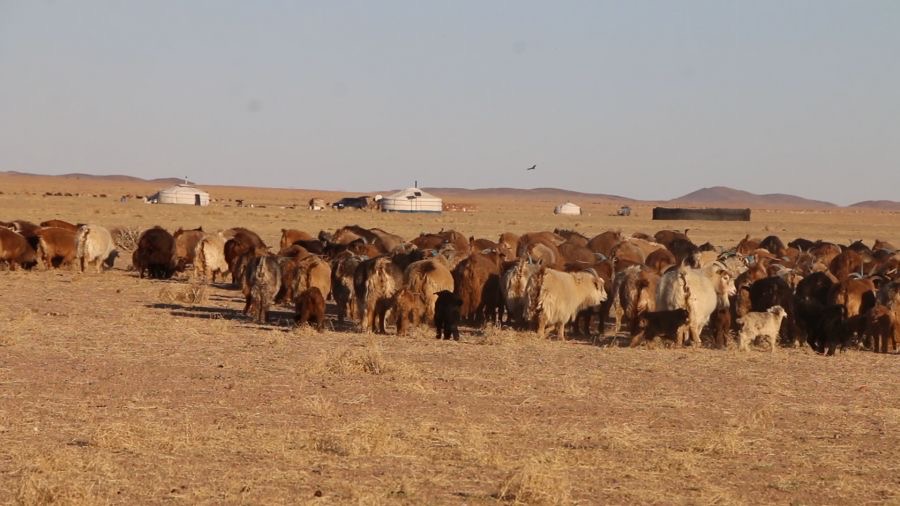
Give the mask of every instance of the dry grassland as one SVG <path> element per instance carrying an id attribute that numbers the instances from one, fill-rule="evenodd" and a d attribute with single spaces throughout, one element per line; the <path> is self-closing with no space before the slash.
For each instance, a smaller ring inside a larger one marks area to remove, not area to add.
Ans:
<path id="1" fill-rule="evenodd" d="M 532 333 L 466 329 L 461 343 L 435 341 L 427 328 L 405 338 L 289 327 L 289 309 L 277 309 L 283 324 L 257 325 L 240 315 L 239 293 L 222 287 L 192 288 L 188 280 L 142 281 L 129 271 L 126 253 L 112 271 L 100 275 L 67 271 L 0 272 L 0 503 L 46 504 L 161 503 L 479 504 L 510 502 L 537 504 L 839 504 L 900 503 L 900 398 L 893 380 L 900 375 L 896 356 L 851 351 L 827 360 L 804 349 L 743 353 L 711 350 L 627 349 L 578 341 L 540 341 Z M 135 186 L 85 187 L 87 193 L 108 192 L 108 198 L 39 196 L 59 180 L 23 181 L 1 180 L 0 220 L 61 218 L 117 226 L 251 227 L 274 244 L 282 226 L 316 231 L 350 223 L 382 227 L 405 236 L 446 227 L 489 238 L 504 230 L 519 232 L 564 226 L 591 234 L 610 228 L 652 232 L 663 227 L 691 227 L 693 239 L 733 245 L 745 234 L 819 237 L 840 241 L 881 238 L 900 244 L 896 215 L 883 213 L 756 211 L 752 223 L 649 222 L 649 209 L 638 205 L 636 218 L 611 217 L 616 203 L 582 203 L 587 215 L 566 219 L 550 214 L 553 202 L 516 202 L 487 198 L 476 201 L 478 212 L 416 217 L 351 211 L 314 213 L 280 206 L 305 203 L 309 193 L 210 187 L 212 195 L 261 202 L 266 208 L 153 206 L 115 201 L 119 193 L 135 193 Z"/>

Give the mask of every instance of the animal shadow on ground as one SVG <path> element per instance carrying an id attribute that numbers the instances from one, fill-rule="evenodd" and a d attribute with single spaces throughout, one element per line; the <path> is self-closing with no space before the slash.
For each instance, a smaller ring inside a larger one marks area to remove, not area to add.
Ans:
<path id="1" fill-rule="evenodd" d="M 611 347 L 629 347 L 631 338 L 628 334 L 599 334 L 593 337 L 590 341 L 593 344 L 597 346 L 610 348 Z"/>
<path id="2" fill-rule="evenodd" d="M 220 318 L 228 320 L 234 320 L 244 318 L 239 310 L 229 308 L 185 305 L 174 303 L 153 303 L 146 306 L 155 309 L 168 309 L 172 315 L 177 316 L 207 319 L 214 318 Z"/>
<path id="3" fill-rule="evenodd" d="M 176 317 L 207 319 L 218 319 L 238 321 L 245 321 L 249 323 L 253 323 L 251 318 L 237 309 L 218 307 L 184 305 L 175 303 L 153 303 L 146 306 L 155 309 L 164 309 L 169 310 L 169 314 Z M 259 324 L 259 328 L 272 327 L 294 327 L 294 312 L 283 308 L 279 310 L 273 307 L 269 312 L 268 320 L 265 326 Z M 332 328 L 337 331 L 343 331 L 354 330 L 355 324 L 346 320 L 342 325 L 327 318 L 326 327 Z"/>

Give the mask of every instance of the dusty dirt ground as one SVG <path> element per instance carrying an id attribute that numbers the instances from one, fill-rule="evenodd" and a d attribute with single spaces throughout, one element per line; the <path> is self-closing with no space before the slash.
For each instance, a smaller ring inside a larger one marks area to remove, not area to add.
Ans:
<path id="1" fill-rule="evenodd" d="M 290 327 L 288 308 L 278 308 L 281 322 L 257 326 L 241 315 L 239 293 L 221 286 L 209 287 L 198 301 L 185 301 L 188 280 L 149 281 L 127 270 L 127 253 L 111 272 L 83 274 L 67 270 L 0 273 L 0 503 L 233 503 L 484 504 L 497 502 L 607 504 L 839 504 L 900 503 L 900 399 L 893 381 L 900 373 L 896 356 L 850 351 L 829 359 L 799 348 L 743 353 L 716 350 L 630 349 L 582 341 L 540 341 L 531 333 L 466 329 L 461 342 L 439 342 L 425 328 L 406 338 Z M 567 219 L 551 215 L 553 201 L 521 202 L 489 197 L 472 203 L 478 211 L 419 217 L 348 211 L 316 213 L 282 207 L 310 198 L 303 192 L 219 189 L 212 193 L 264 202 L 265 208 L 226 207 L 227 201 L 205 208 L 118 203 L 109 188 L 110 197 L 40 197 L 39 189 L 57 181 L 2 186 L 0 220 L 61 218 L 106 225 L 224 228 L 239 225 L 259 230 L 267 242 L 275 243 L 282 226 L 317 231 L 351 223 L 381 227 L 407 237 L 445 227 L 492 239 L 500 232 L 574 227 L 588 235 L 613 227 L 628 232 L 690 227 L 693 239 L 731 246 L 745 234 L 871 241 L 877 237 L 900 243 L 898 215 L 881 212 L 756 210 L 750 223 L 650 222 L 648 207 L 638 207 L 635 218 L 612 217 L 616 203 L 582 203 L 586 215 Z"/>

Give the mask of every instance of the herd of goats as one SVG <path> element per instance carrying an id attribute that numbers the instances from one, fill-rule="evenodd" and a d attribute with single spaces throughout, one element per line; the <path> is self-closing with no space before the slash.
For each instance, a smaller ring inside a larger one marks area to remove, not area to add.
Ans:
<path id="1" fill-rule="evenodd" d="M 294 306 L 296 324 L 308 323 L 322 330 L 326 320 L 326 299 L 334 302 L 338 323 L 350 319 L 364 332 L 387 332 L 386 321 L 394 323 L 397 334 L 404 334 L 413 326 L 432 323 L 439 338 L 459 338 L 459 322 L 479 326 L 491 323 L 565 338 L 566 330 L 587 336 L 607 335 L 607 320 L 611 320 L 611 334 L 616 336 L 623 327 L 629 332 L 631 346 L 662 339 L 701 347 L 704 329 L 710 346 L 724 349 L 734 337 L 741 351 L 762 337 L 770 349 L 807 343 L 817 352 L 830 355 L 851 345 L 883 353 L 894 352 L 900 339 L 900 252 L 887 242 L 877 241 L 870 247 L 860 241 L 847 245 L 798 238 L 786 244 L 774 234 L 759 240 L 747 236 L 729 250 L 692 242 L 686 231 L 662 230 L 651 236 L 637 232 L 628 238 L 618 231 L 607 231 L 590 238 L 570 230 L 500 235 L 497 240 L 467 237 L 453 230 L 422 234 L 410 241 L 380 229 L 348 225 L 331 233 L 321 232 L 316 236 L 295 229 L 283 229 L 277 254 L 253 231 L 239 227 L 212 234 L 199 229 L 170 232 L 158 226 L 142 231 L 133 246 L 132 267 L 142 277 L 165 279 L 185 270 L 196 283 L 225 282 L 229 273 L 232 287 L 241 289 L 246 302 L 244 312 L 260 323 L 267 321 L 272 303 Z M 57 219 L 38 224 L 17 220 L 0 223 L 0 260 L 12 270 L 41 264 L 48 269 L 73 265 L 79 268 L 111 266 L 118 252 L 114 233 L 99 225 L 76 225 Z"/>

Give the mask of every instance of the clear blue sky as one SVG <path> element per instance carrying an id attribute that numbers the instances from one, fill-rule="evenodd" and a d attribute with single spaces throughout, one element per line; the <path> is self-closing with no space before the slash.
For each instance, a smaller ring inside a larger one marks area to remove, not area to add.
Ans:
<path id="1" fill-rule="evenodd" d="M 900 199 L 900 1 L 888 1 L 540 1 L 82 1 L 0 0 L 0 169 L 50 173 L 83 172 L 151 177 L 184 176 L 205 183 L 369 191 L 410 185 L 482 187 L 556 187 L 653 199 L 671 198 L 704 186 L 726 185 L 758 193 L 785 192 L 844 204 L 865 199 Z"/>

